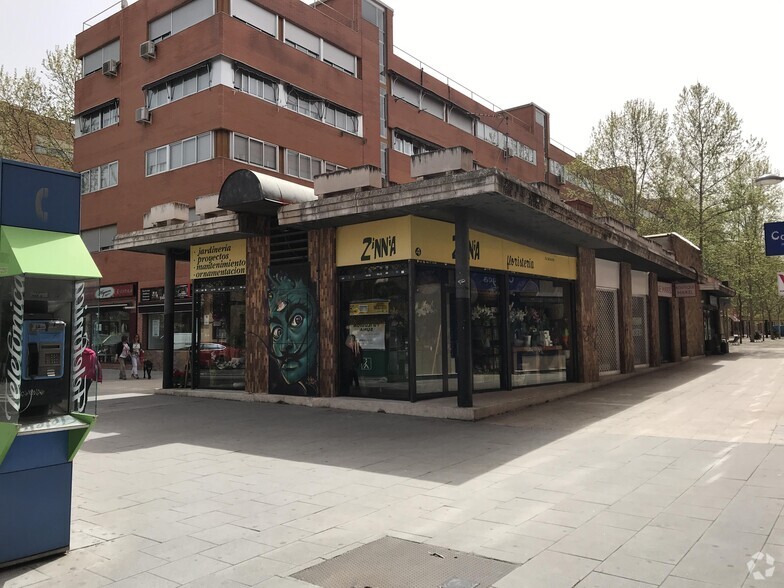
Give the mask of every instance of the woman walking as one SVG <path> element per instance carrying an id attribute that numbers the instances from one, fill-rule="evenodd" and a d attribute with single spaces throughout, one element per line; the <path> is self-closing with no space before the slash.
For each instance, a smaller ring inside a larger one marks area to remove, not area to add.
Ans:
<path id="1" fill-rule="evenodd" d="M 132 367 L 131 374 L 134 379 L 139 379 L 138 372 L 139 366 L 141 365 L 143 357 L 143 351 L 141 347 L 140 335 L 136 333 L 131 348 L 131 359 Z"/>
<path id="2" fill-rule="evenodd" d="M 130 361 L 131 351 L 128 342 L 128 337 L 123 334 L 119 348 L 120 352 L 118 353 L 117 358 L 119 365 L 119 379 L 123 380 L 127 380 L 126 371 L 126 362 Z"/>

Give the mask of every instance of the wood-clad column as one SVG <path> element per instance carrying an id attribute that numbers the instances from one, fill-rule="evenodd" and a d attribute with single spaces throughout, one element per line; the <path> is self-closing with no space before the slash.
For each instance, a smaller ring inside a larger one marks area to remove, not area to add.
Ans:
<path id="1" fill-rule="evenodd" d="M 581 382 L 593 382 L 599 380 L 597 345 L 596 278 L 596 266 L 595 253 L 593 249 L 578 248 L 576 298 L 576 324 L 575 335 L 577 379 Z"/>
<path id="2" fill-rule="evenodd" d="M 628 263 L 620 263 L 618 303 L 619 347 L 620 369 L 621 373 L 630 373 L 634 371 L 634 355 L 633 336 L 632 313 L 632 294 L 631 265 Z"/>
<path id="3" fill-rule="evenodd" d="M 260 234 L 247 238 L 246 285 L 246 370 L 245 375 L 246 391 L 251 394 L 269 392 L 269 356 L 267 347 L 269 314 L 267 295 L 267 271 L 270 261 L 270 225 L 268 219 L 262 219 L 261 226 L 258 227 Z"/>
<path id="4" fill-rule="evenodd" d="M 661 350 L 660 341 L 659 318 L 658 285 L 658 275 L 652 272 L 648 274 L 648 289 L 647 328 L 649 336 L 649 366 L 656 367 L 661 365 Z"/>
<path id="5" fill-rule="evenodd" d="M 337 384 L 339 359 L 337 291 L 336 244 L 336 228 L 324 228 L 309 230 L 308 235 L 308 245 L 311 279 L 316 289 L 319 308 L 319 362 L 318 387 L 320 396 L 333 397 L 337 395 Z"/>

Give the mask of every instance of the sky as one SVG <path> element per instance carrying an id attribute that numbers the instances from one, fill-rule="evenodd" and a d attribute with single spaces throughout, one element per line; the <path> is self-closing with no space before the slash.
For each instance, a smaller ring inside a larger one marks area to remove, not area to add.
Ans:
<path id="1" fill-rule="evenodd" d="M 540 0 L 532 3 L 518 0 L 384 0 L 395 11 L 393 44 L 502 109 L 532 102 L 550 113 L 551 138 L 576 153 L 588 146 L 592 128 L 612 111 L 620 111 L 625 101 L 638 98 L 653 101 L 658 108 L 672 112 L 683 87 L 700 82 L 734 107 L 743 122 L 743 133 L 765 140 L 772 172 L 784 173 L 784 3 L 780 0 L 747 0 L 743 2 L 720 0 Z M 9 70 L 39 67 L 47 49 L 70 43 L 86 21 L 115 3 L 110 0 L 1 0 L 3 16 L 0 20 L 0 65 Z"/>

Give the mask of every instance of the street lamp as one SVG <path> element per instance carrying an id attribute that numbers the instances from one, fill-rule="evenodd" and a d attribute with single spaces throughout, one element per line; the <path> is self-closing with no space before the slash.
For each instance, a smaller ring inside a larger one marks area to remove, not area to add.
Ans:
<path id="1" fill-rule="evenodd" d="M 784 177 L 774 174 L 766 174 L 759 177 L 754 180 L 755 185 L 760 186 L 769 186 L 777 184 L 784 181 Z"/>

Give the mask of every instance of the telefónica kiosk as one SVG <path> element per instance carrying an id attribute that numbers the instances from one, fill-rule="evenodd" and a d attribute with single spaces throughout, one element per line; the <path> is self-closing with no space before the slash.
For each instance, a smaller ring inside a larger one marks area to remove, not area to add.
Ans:
<path id="1" fill-rule="evenodd" d="M 85 363 L 87 338 L 83 320 L 86 283 L 101 276 L 80 236 L 80 178 L 78 174 L 0 159 L 0 356 L 0 505 L 0 567 L 69 550 L 73 460 L 96 417 L 88 412 L 88 391 L 93 401 L 97 394 L 97 384 L 90 390 Z"/>

